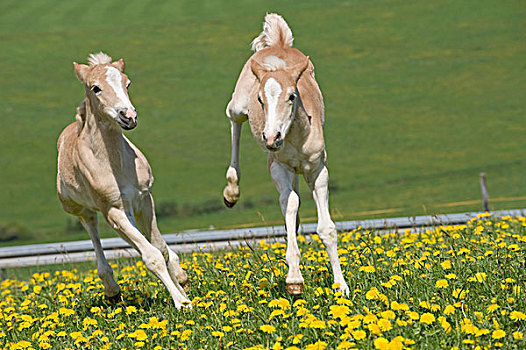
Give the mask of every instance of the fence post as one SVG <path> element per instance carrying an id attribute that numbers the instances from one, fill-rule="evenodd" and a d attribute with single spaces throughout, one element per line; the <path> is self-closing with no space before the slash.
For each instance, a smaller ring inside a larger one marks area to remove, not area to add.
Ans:
<path id="1" fill-rule="evenodd" d="M 481 174 L 480 172 L 480 184 L 481 188 L 482 196 L 484 207 L 485 212 L 490 212 L 489 201 L 489 197 L 486 185 L 486 175 L 483 171 Z"/>

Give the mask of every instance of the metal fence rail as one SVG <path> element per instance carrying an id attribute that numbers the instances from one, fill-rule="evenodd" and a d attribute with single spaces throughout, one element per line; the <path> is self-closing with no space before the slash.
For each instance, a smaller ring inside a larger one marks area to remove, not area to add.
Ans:
<path id="1" fill-rule="evenodd" d="M 220 249 L 228 247 L 234 247 L 261 239 L 282 239 L 286 234 L 284 226 L 272 226 L 226 230 L 204 231 L 189 231 L 176 234 L 167 234 L 163 236 L 168 244 L 177 252 L 188 252 L 205 249 Z M 85 261 L 95 258 L 92 242 L 88 240 L 82 241 L 27 245 L 8 247 L 0 247 L 0 268 L 52 264 Z M 336 222 L 337 231 L 348 231 L 358 227 L 381 230 L 386 229 L 394 229 L 415 228 L 428 226 L 461 224 L 478 215 L 479 211 L 463 213 L 428 216 L 404 217 Z M 101 240 L 107 259 L 138 256 L 137 252 L 133 249 L 121 238 L 110 238 Z M 492 216 L 526 216 L 526 209 L 517 209 L 492 212 Z M 316 232 L 316 224 L 303 224 L 299 230 L 305 234 L 311 234 Z"/>

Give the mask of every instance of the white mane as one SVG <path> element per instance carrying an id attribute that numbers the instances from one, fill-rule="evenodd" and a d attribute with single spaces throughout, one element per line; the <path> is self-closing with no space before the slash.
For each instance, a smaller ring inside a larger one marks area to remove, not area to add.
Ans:
<path id="1" fill-rule="evenodd" d="M 281 44 L 285 46 L 292 47 L 293 41 L 294 39 L 291 30 L 284 19 L 277 14 L 273 13 L 266 15 L 262 33 L 252 41 L 251 45 L 251 49 L 256 52 L 264 48 L 277 44 Z"/>
<path id="2" fill-rule="evenodd" d="M 89 61 L 90 66 L 101 64 L 107 64 L 111 63 L 112 59 L 110 56 L 102 52 L 101 52 L 94 54 L 90 54 L 88 58 L 88 63 Z"/>

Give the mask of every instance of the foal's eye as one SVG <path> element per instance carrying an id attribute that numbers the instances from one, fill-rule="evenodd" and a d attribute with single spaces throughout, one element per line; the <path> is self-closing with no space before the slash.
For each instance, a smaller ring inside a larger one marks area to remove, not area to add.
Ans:
<path id="1" fill-rule="evenodd" d="M 97 96 L 100 92 L 101 93 L 102 90 L 96 85 L 92 86 L 92 90 Z"/>
<path id="2" fill-rule="evenodd" d="M 130 87 L 132 83 L 130 82 L 129 82 L 126 87 L 126 89 L 130 89 L 128 88 Z"/>
<path id="3" fill-rule="evenodd" d="M 258 100 L 260 104 L 263 104 L 263 102 L 260 96 L 258 96 Z"/>
<path id="4" fill-rule="evenodd" d="M 289 101 L 293 102 L 295 99 L 295 95 L 293 94 L 292 93 L 289 97 Z"/>

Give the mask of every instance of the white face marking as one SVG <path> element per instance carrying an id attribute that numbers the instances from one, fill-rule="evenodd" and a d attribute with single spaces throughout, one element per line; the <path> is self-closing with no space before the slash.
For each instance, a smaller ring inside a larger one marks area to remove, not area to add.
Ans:
<path id="1" fill-rule="evenodd" d="M 119 101 L 116 105 L 118 107 L 133 108 L 132 104 L 128 97 L 124 92 L 122 85 L 122 79 L 120 71 L 114 67 L 108 66 L 106 69 L 106 81 L 114 91 Z"/>
<path id="2" fill-rule="evenodd" d="M 265 94 L 267 99 L 267 113 L 265 133 L 272 132 L 276 133 L 278 130 L 276 109 L 279 97 L 282 91 L 281 85 L 273 78 L 269 78 L 266 83 L 264 87 Z"/>

